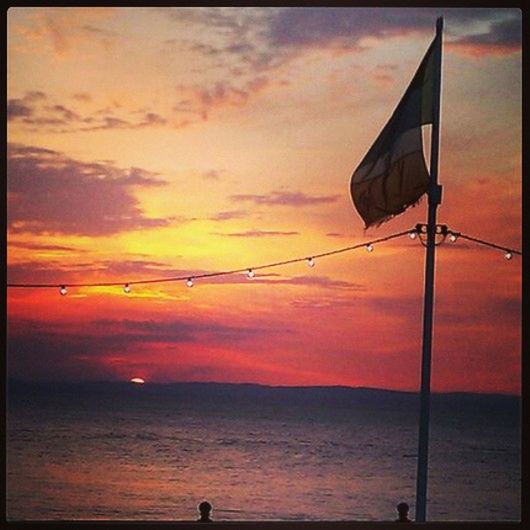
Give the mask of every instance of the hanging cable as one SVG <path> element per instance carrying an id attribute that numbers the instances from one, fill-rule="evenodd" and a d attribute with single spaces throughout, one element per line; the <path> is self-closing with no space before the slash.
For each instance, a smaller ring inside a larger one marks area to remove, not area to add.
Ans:
<path id="1" fill-rule="evenodd" d="M 511 259 L 514 255 L 518 255 L 522 256 L 522 252 L 518 250 L 503 246 L 470 236 L 450 230 L 448 232 L 450 235 L 450 240 L 455 243 L 458 238 L 463 239 L 496 249 L 504 251 L 506 259 Z"/>
<path id="2" fill-rule="evenodd" d="M 421 244 L 425 246 L 425 236 L 427 232 L 427 224 L 417 223 L 414 228 L 362 243 L 330 251 L 314 254 L 309 257 L 296 258 L 249 267 L 208 273 L 196 274 L 192 276 L 187 275 L 172 277 L 145 279 L 125 282 L 121 281 L 106 282 L 57 284 L 21 283 L 7 283 L 8 288 L 59 288 L 61 295 L 67 295 L 67 287 L 101 287 L 122 286 L 125 293 L 130 293 L 132 285 L 163 283 L 184 281 L 188 287 L 193 287 L 195 279 L 219 277 L 244 273 L 250 280 L 256 277 L 255 271 L 273 268 L 305 261 L 309 267 L 314 267 L 316 259 L 335 255 L 362 248 L 371 253 L 375 244 L 385 242 L 406 235 L 413 239 L 418 238 Z M 504 251 L 506 260 L 511 260 L 515 254 L 522 256 L 521 251 L 475 238 L 450 229 L 445 224 L 437 224 L 435 230 L 435 234 L 438 238 L 436 245 L 442 244 L 448 238 L 453 244 L 460 238 L 496 249 Z"/>
<path id="3" fill-rule="evenodd" d="M 192 287 L 195 279 L 218 277 L 237 274 L 244 273 L 250 278 L 255 278 L 255 270 L 260 270 L 278 267 L 299 262 L 307 262 L 311 268 L 314 264 L 316 259 L 334 255 L 354 250 L 365 247 L 370 247 L 373 251 L 373 245 L 394 239 L 410 233 L 410 230 L 404 231 L 355 245 L 313 255 L 309 259 L 305 256 L 301 258 L 297 258 L 250 267 L 208 273 L 196 274 L 192 276 L 187 275 L 172 277 L 147 279 L 143 279 L 132 281 L 99 282 L 91 283 L 67 283 L 68 287 L 95 287 L 126 286 L 126 292 L 130 291 L 132 285 L 161 283 L 185 281 L 188 287 Z M 66 290 L 65 284 L 13 283 L 8 283 L 6 287 L 13 288 L 58 288 Z"/>

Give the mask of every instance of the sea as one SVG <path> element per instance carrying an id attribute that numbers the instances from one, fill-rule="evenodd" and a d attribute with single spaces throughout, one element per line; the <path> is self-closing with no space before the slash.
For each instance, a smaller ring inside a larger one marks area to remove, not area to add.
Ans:
<path id="1" fill-rule="evenodd" d="M 212 518 L 217 521 L 391 521 L 397 517 L 396 505 L 403 501 L 410 505 L 410 517 L 414 518 L 417 462 L 419 399 L 418 393 L 347 387 L 272 387 L 250 384 L 195 383 L 141 384 L 108 382 L 40 383 L 8 380 L 7 389 L 7 520 L 12 521 L 83 520 L 150 521 L 188 521 L 198 519 L 197 504 L 206 499 L 213 505 Z M 521 437 L 520 398 L 516 396 L 451 393 L 431 396 L 427 521 L 521 521 Z"/>

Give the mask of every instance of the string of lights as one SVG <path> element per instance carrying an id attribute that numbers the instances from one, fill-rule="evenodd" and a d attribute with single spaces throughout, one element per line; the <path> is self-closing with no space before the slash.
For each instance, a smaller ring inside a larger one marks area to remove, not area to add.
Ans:
<path id="1" fill-rule="evenodd" d="M 522 252 L 517 250 L 505 247 L 473 237 L 461 233 L 455 232 L 451 232 L 449 237 L 450 241 L 454 243 L 459 237 L 463 239 L 496 249 L 501 250 L 505 252 L 505 258 L 510 261 L 514 255 L 518 255 L 522 256 Z"/>
<path id="2" fill-rule="evenodd" d="M 505 252 L 505 258 L 510 261 L 514 255 L 522 255 L 522 252 L 508 247 L 503 246 L 470 236 L 461 233 L 450 229 L 445 224 L 437 224 L 435 230 L 435 234 L 440 238 L 434 243 L 438 245 L 442 244 L 448 236 L 450 242 L 455 243 L 459 238 L 463 239 L 496 249 L 501 250 Z M 426 247 L 426 241 L 424 236 L 427 232 L 427 224 L 417 224 L 414 230 L 420 237 L 421 243 Z"/>
<path id="3" fill-rule="evenodd" d="M 254 278 L 257 270 L 269 269 L 305 261 L 310 268 L 316 266 L 314 260 L 363 248 L 368 252 L 373 252 L 374 245 L 395 239 L 407 235 L 412 239 L 418 238 L 422 244 L 426 245 L 425 238 L 427 231 L 427 225 L 419 223 L 414 228 L 354 245 L 333 250 L 296 258 L 254 266 L 221 271 L 169 277 L 142 279 L 125 282 L 122 281 L 60 284 L 56 283 L 8 283 L 7 288 L 59 288 L 60 295 L 66 295 L 68 291 L 67 287 L 103 287 L 122 286 L 125 293 L 131 292 L 131 285 L 166 283 L 184 281 L 188 287 L 192 287 L 195 280 L 245 273 L 248 279 Z M 453 244 L 460 238 L 495 249 L 504 251 L 506 260 L 511 260 L 515 254 L 522 256 L 521 251 L 489 242 L 451 230 L 446 225 L 438 224 L 434 232 L 438 238 L 437 245 L 442 243 L 448 238 Z"/>

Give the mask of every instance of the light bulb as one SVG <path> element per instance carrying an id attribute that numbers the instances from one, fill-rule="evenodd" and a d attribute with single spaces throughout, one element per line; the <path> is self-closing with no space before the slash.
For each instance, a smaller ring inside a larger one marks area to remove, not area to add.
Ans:
<path id="1" fill-rule="evenodd" d="M 409 231 L 409 235 L 410 239 L 414 240 L 417 236 L 417 232 L 415 230 L 410 232 Z"/>
<path id="2" fill-rule="evenodd" d="M 453 243 L 455 243 L 457 241 L 458 237 L 458 235 L 454 233 L 453 233 L 449 236 L 449 240 Z"/>
<path id="3" fill-rule="evenodd" d="M 310 257 L 308 258 L 307 259 L 307 264 L 309 267 L 313 267 L 315 266 L 315 262 L 313 258 L 314 257 Z"/>
<path id="4" fill-rule="evenodd" d="M 510 251 L 506 252 L 505 257 L 507 260 L 511 260 L 513 256 L 513 255 Z"/>
<path id="5" fill-rule="evenodd" d="M 131 288 L 129 284 L 127 283 L 126 283 L 123 288 L 125 293 L 129 293 L 131 292 Z"/>
<path id="6" fill-rule="evenodd" d="M 193 282 L 192 278 L 188 278 L 186 282 L 187 287 L 191 288 L 192 286 L 193 288 Z"/>
<path id="7" fill-rule="evenodd" d="M 63 297 L 64 296 L 67 294 L 67 290 L 66 286 L 62 285 L 60 288 L 60 293 Z"/>
<path id="8" fill-rule="evenodd" d="M 254 272 L 252 269 L 248 269 L 247 273 L 246 273 L 248 278 L 251 279 L 255 277 L 255 273 Z"/>
<path id="9" fill-rule="evenodd" d="M 372 252 L 374 247 L 373 246 L 372 244 L 367 244 L 365 247 L 368 252 Z"/>

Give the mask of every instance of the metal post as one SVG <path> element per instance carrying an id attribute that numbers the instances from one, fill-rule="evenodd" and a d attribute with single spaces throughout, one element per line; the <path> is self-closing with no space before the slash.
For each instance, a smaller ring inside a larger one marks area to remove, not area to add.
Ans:
<path id="1" fill-rule="evenodd" d="M 421 388 L 420 409 L 416 498 L 416 522 L 426 522 L 426 516 L 429 430 L 431 362 L 433 315 L 435 251 L 436 221 L 436 210 L 441 201 L 441 187 L 438 183 L 439 132 L 440 110 L 441 75 L 442 34 L 443 26 L 443 18 L 437 18 L 436 29 L 437 45 L 435 51 L 435 58 L 433 76 L 433 121 L 432 125 L 430 166 L 431 184 L 428 193 L 428 215 L 424 294 L 422 359 L 421 372 Z"/>

